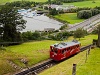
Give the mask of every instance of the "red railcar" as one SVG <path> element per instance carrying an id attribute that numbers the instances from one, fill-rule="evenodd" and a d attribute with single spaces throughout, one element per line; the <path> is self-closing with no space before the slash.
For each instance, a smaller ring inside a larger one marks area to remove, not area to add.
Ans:
<path id="1" fill-rule="evenodd" d="M 72 55 L 76 54 L 76 53 L 80 52 L 80 44 L 81 46 L 80 42 L 79 42 L 75 40 L 74 40 L 70 42 L 65 42 L 57 44 L 51 45 L 50 48 L 50 58 L 56 61 L 60 61 L 69 57 Z"/>

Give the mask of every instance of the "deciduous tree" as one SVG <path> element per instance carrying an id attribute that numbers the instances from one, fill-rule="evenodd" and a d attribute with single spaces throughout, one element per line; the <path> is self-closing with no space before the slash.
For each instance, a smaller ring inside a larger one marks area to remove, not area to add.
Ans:
<path id="1" fill-rule="evenodd" d="M 75 38 L 79 38 L 80 41 L 80 38 L 84 37 L 86 35 L 87 31 L 83 30 L 85 29 L 79 28 L 75 31 L 74 32 L 74 36 Z"/>
<path id="2" fill-rule="evenodd" d="M 0 24 L 1 24 L 3 29 L 1 33 L 3 33 L 3 40 L 6 41 L 14 42 L 17 41 L 21 41 L 21 36 L 19 39 L 20 33 L 19 31 L 25 28 L 25 24 L 26 22 L 27 21 L 23 20 L 22 16 L 18 14 L 17 10 L 13 7 L 7 4 L 5 5 L 3 5 L 0 10 Z"/>

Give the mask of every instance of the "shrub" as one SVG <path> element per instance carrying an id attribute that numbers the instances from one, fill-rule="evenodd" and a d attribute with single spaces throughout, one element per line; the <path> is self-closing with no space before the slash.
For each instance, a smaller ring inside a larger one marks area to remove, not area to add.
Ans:
<path id="1" fill-rule="evenodd" d="M 82 10 L 77 13 L 77 17 L 81 19 L 87 19 L 91 17 L 92 15 L 92 14 L 91 10 Z"/>

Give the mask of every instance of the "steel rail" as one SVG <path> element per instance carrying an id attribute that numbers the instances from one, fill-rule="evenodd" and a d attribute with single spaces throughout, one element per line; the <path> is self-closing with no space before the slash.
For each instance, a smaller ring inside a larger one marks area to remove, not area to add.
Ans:
<path id="1" fill-rule="evenodd" d="M 45 69 L 46 69 L 58 63 L 56 62 L 51 59 L 47 61 L 34 67 L 27 69 L 24 71 L 22 71 L 18 73 L 14 74 L 15 75 L 28 75 L 32 74 L 33 75 L 37 75 L 37 73 L 39 73 Z M 91 44 L 80 48 L 80 52 L 84 51 L 85 50 L 90 48 L 93 44 Z"/>

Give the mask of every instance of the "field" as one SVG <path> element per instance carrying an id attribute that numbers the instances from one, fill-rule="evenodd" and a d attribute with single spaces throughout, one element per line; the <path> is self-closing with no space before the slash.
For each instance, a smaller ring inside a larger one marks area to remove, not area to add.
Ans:
<path id="1" fill-rule="evenodd" d="M 77 18 L 77 13 L 64 13 L 66 14 L 61 14 L 54 16 L 56 18 L 61 20 L 66 21 L 71 24 L 73 24 L 78 23 L 83 21 L 85 19 L 81 19 Z"/>
<path id="2" fill-rule="evenodd" d="M 21 61 L 21 59 L 25 59 L 28 60 L 28 66 L 32 66 L 32 65 L 42 61 L 49 58 L 49 47 L 50 45 L 55 43 L 59 43 L 61 41 L 53 41 L 49 40 L 45 40 L 43 41 L 29 42 L 21 44 L 22 45 L 18 45 L 6 47 L 6 50 L 0 50 L 0 69 L 1 67 L 0 71 L 0 75 L 2 75 L 2 74 L 10 72 L 14 72 L 15 70 L 9 65 L 7 60 L 9 60 L 13 62 L 19 66 L 22 67 L 26 68 L 25 67 L 25 66 Z M 92 43 L 92 39 L 97 39 L 97 35 L 91 35 L 87 36 L 85 38 L 81 38 L 80 41 L 82 44 L 82 46 L 84 46 Z M 71 37 L 67 40 L 64 41 L 72 40 L 73 38 L 74 37 Z M 3 62 L 5 63 L 2 63 Z"/>
<path id="3" fill-rule="evenodd" d="M 13 1 L 22 1 L 22 0 L 2 0 L 0 1 L 0 4 L 3 4 L 7 2 L 13 2 Z M 25 0 L 25 1 L 46 2 L 47 0 Z M 23 1 L 24 1 L 24 0 Z"/>
<path id="4" fill-rule="evenodd" d="M 100 48 L 94 48 L 96 49 L 91 49 L 90 54 L 88 56 L 87 61 L 85 61 L 86 59 L 86 51 L 80 53 L 66 60 L 55 66 L 50 68 L 51 69 L 46 70 L 38 75 L 72 75 L 72 69 L 73 65 L 72 67 L 73 64 L 77 64 L 76 69 L 76 75 L 100 75 L 100 71 L 99 73 L 100 69 L 99 71 L 100 62 L 100 58 L 99 60 L 100 54 Z"/>
<path id="5" fill-rule="evenodd" d="M 98 6 L 100 6 L 100 0 L 94 0 L 95 2 L 96 3 L 91 3 L 94 1 L 92 0 L 88 1 L 78 2 L 69 3 L 65 3 L 62 5 L 73 5 L 77 7 L 93 7 L 91 8 Z"/>

